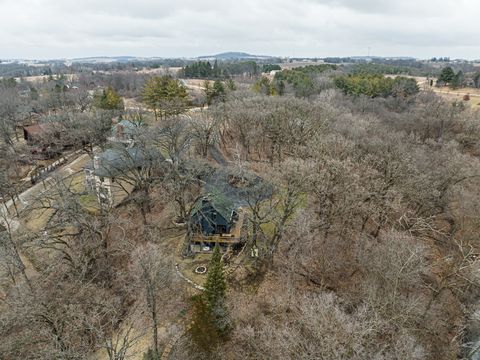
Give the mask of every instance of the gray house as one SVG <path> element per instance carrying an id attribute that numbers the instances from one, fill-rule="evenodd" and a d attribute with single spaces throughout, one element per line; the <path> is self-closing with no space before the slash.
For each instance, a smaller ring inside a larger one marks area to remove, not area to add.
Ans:
<path id="1" fill-rule="evenodd" d="M 138 134 L 140 127 L 138 124 L 128 120 L 122 120 L 116 124 L 112 127 L 112 131 L 111 136 L 107 139 L 112 143 L 120 143 L 126 146 L 133 146 L 135 138 Z"/>
<path id="2" fill-rule="evenodd" d="M 87 189 L 95 193 L 100 204 L 104 206 L 111 206 L 116 202 L 127 196 L 133 189 L 132 183 L 122 180 L 129 174 L 146 166 L 150 166 L 155 161 L 161 161 L 165 159 L 157 152 L 149 151 L 136 147 L 128 148 L 120 147 L 118 148 L 112 148 L 94 156 L 94 160 L 89 162 L 84 168 L 86 184 Z"/>

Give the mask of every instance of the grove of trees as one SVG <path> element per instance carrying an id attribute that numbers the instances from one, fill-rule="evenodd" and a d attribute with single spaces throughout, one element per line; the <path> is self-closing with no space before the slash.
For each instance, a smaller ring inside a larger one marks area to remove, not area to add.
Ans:
<path id="1" fill-rule="evenodd" d="M 156 119 L 162 119 L 168 116 L 177 115 L 185 111 L 187 104 L 187 94 L 185 86 L 178 80 L 168 75 L 160 77 L 153 77 L 146 81 L 142 93 L 142 98 L 145 103 L 154 113 Z"/>
<path id="2" fill-rule="evenodd" d="M 237 75 L 242 75 L 246 74 L 251 77 L 260 73 L 261 67 L 254 61 L 221 62 L 216 59 L 213 64 L 208 61 L 200 61 L 184 66 L 179 76 L 187 78 L 225 79 Z"/>
<path id="3" fill-rule="evenodd" d="M 443 68 L 438 78 L 437 85 L 441 86 L 442 85 L 449 85 L 454 89 L 459 88 L 465 86 L 465 75 L 462 70 L 457 70 L 459 71 L 455 73 L 451 66 L 446 66 L 448 67 Z M 474 74 L 474 81 L 475 87 L 478 81 L 475 81 L 476 78 Z"/>
<path id="4" fill-rule="evenodd" d="M 340 76 L 335 79 L 335 85 L 346 94 L 351 95 L 365 95 L 371 97 L 387 97 L 391 96 L 398 97 L 398 96 L 405 97 L 418 93 L 419 89 L 415 79 L 411 78 L 401 77 L 399 76 L 393 79 L 382 75 L 364 74 L 351 75 L 345 76 Z"/>

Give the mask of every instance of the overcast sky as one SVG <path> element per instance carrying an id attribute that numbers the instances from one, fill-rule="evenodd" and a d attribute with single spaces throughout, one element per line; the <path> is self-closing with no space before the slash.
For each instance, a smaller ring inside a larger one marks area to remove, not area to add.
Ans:
<path id="1" fill-rule="evenodd" d="M 480 0 L 184 0 L 0 0 L 0 58 L 62 58 L 129 55 L 135 56 L 188 57 L 231 51 L 241 51 L 263 55 L 319 57 L 332 56 L 367 55 L 370 47 L 372 55 L 391 56 L 410 56 L 422 58 L 445 56 L 474 59 L 480 58 Z"/>

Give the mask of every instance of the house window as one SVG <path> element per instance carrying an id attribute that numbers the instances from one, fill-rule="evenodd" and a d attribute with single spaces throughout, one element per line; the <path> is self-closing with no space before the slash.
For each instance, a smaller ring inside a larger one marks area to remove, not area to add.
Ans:
<path id="1" fill-rule="evenodd" d="M 103 186 L 102 186 L 98 189 L 99 195 L 99 196 L 104 198 L 108 198 L 110 194 L 109 193 L 109 189 Z"/>

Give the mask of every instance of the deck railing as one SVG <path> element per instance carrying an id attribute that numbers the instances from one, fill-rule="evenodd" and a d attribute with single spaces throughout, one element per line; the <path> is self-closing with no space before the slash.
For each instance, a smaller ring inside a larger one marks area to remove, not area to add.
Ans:
<path id="1" fill-rule="evenodd" d="M 213 243 L 218 243 L 235 244 L 241 242 L 242 239 L 240 237 L 236 237 L 227 235 L 214 235 L 210 236 L 200 235 L 194 235 L 192 239 L 192 242 L 200 243 L 204 243 L 208 242 Z"/>

